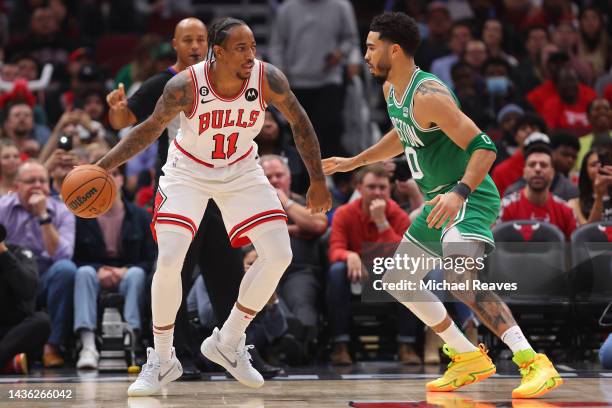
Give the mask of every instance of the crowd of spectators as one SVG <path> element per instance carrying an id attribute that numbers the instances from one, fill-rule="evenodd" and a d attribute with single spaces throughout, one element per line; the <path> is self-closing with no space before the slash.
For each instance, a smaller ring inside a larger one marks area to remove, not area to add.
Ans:
<path id="1" fill-rule="evenodd" d="M 109 122 L 106 95 L 121 83 L 127 95 L 133 95 L 144 80 L 172 65 L 171 27 L 182 17 L 198 13 L 192 1 L 133 1 L 0 0 L 0 60 L 0 224 L 7 233 L 0 236 L 0 299 L 5 311 L 0 319 L 0 369 L 18 371 L 23 365 L 23 353 L 51 368 L 74 360 L 78 368 L 97 368 L 99 356 L 97 295 L 102 291 L 119 291 L 124 297 L 123 317 L 139 341 L 146 341 L 149 330 L 147 295 L 157 253 L 149 229 L 155 176 L 157 144 L 111 174 L 121 192 L 110 211 L 97 219 L 75 219 L 60 198 L 62 180 L 74 165 L 95 162 L 126 133 Z M 405 11 L 417 20 L 423 39 L 414 61 L 421 69 L 434 73 L 454 92 L 464 112 L 495 141 L 499 155 L 490 173 L 503 199 L 499 222 L 520 219 L 540 220 L 558 226 L 569 240 L 573 231 L 582 224 L 612 220 L 612 26 L 607 2 L 559 0 L 408 1 L 287 0 L 270 2 L 269 36 L 259 57 L 281 67 L 312 121 L 324 156 L 355 154 L 355 146 L 368 146 L 390 127 L 379 87 L 372 82 L 361 58 L 369 19 L 382 11 Z M 351 364 L 351 305 L 364 274 L 360 256 L 362 242 L 397 242 L 423 205 L 423 199 L 402 157 L 350 174 L 337 174 L 329 179 L 335 207 L 327 216 L 312 215 L 304 208 L 308 177 L 283 116 L 269 108 L 257 142 L 263 168 L 288 215 L 293 259 L 258 325 L 247 335 L 273 362 L 299 348 L 298 362 L 311 362 L 323 355 L 328 341 L 332 364 Z M 422 349 L 432 348 L 434 336 L 422 336 L 423 326 L 406 308 L 397 308 L 397 359 L 403 364 L 422 364 Z M 196 280 L 189 297 L 202 325 L 213 327 L 216 318 L 207 307 L 206 288 L 201 278 Z M 478 325 L 467 310 L 463 327 Z M 253 262 L 256 252 L 245 250 L 245 259 Z M 430 354 L 425 362 L 440 362 Z"/>

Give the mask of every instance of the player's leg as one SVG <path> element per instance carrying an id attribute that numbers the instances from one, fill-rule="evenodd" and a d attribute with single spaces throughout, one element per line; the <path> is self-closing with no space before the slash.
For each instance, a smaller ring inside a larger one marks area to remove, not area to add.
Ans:
<path id="1" fill-rule="evenodd" d="M 234 183 L 226 184 L 227 192 L 218 194 L 214 198 L 221 211 L 232 246 L 239 246 L 252 242 L 259 256 L 246 273 L 241 282 L 237 300 L 221 329 L 215 329 L 212 335 L 202 343 L 201 351 L 210 360 L 224 367 L 239 381 L 248 386 L 256 388 L 263 385 L 263 377 L 250 365 L 248 348 L 245 344 L 245 330 L 258 312 L 263 308 L 274 292 L 282 275 L 291 261 L 292 255 L 285 215 L 275 190 L 271 186 L 259 166 L 255 166 Z"/>
<path id="2" fill-rule="evenodd" d="M 404 270 L 395 269 L 386 272 L 383 281 L 388 282 L 395 282 L 405 278 L 413 282 L 419 290 L 413 290 L 401 292 L 389 292 L 444 340 L 446 344 L 443 350 L 453 361 L 444 376 L 427 384 L 427 390 L 432 391 L 452 391 L 462 386 L 480 381 L 495 373 L 495 367 L 482 347 L 478 348 L 470 342 L 452 320 L 443 304 L 436 295 L 426 288 L 421 288 L 420 283 L 430 270 L 440 265 L 439 258 L 441 251 L 439 243 L 441 231 L 428 228 L 425 221 L 430 208 L 426 207 L 408 230 L 394 257 L 422 260 L 419 264 L 414 264 L 409 274 Z M 457 356 L 463 354 L 463 358 Z"/>
<path id="3" fill-rule="evenodd" d="M 151 295 L 154 348 L 147 348 L 147 360 L 138 378 L 128 389 L 128 396 L 145 396 L 158 393 L 164 385 L 182 376 L 182 368 L 172 346 L 176 315 L 182 300 L 181 270 L 188 250 L 197 228 L 193 220 L 201 220 L 209 197 L 200 189 L 192 184 L 179 179 L 164 176 L 160 180 L 160 186 L 156 197 L 154 218 L 152 224 L 158 247 L 158 257 L 152 282 Z"/>
<path id="4" fill-rule="evenodd" d="M 445 257 L 452 259 L 456 270 L 445 270 L 447 282 L 466 283 L 469 290 L 452 290 L 453 295 L 472 309 L 482 323 L 486 325 L 490 330 L 502 339 L 514 354 L 513 360 L 519 367 L 523 376 L 522 384 L 512 392 L 513 398 L 534 398 L 540 396 L 562 384 L 562 380 L 546 356 L 535 352 L 521 330 L 508 307 L 494 291 L 474 289 L 469 283 L 478 279 L 478 270 L 476 262 L 466 262 L 465 260 L 471 258 L 475 260 L 484 256 L 486 241 L 467 239 L 461 233 L 465 230 L 468 237 L 472 237 L 473 226 L 469 221 L 451 228 L 443 236 L 443 250 Z M 467 268 L 461 265 L 475 265 L 471 268 Z"/>

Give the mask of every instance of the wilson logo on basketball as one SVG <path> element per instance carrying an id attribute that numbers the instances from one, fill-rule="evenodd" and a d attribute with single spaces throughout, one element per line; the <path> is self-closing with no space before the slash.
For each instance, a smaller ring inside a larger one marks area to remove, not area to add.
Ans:
<path id="1" fill-rule="evenodd" d="M 74 210 L 83 205 L 99 191 L 95 188 L 95 187 L 93 188 L 92 188 L 83 195 L 82 196 L 78 196 L 68 204 Z"/>

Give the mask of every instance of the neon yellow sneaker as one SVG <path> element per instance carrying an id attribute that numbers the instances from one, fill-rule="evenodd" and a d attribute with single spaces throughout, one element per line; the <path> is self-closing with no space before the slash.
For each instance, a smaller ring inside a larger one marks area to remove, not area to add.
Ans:
<path id="1" fill-rule="evenodd" d="M 446 392 L 453 391 L 463 386 L 481 381 L 496 373 L 496 368 L 487 354 L 487 350 L 483 344 L 479 344 L 479 350 L 471 352 L 459 353 L 445 344 L 442 351 L 451 358 L 448 368 L 442 377 L 430 382 L 426 384 L 427 391 L 440 392 Z"/>
<path id="2" fill-rule="evenodd" d="M 550 361 L 544 354 L 537 354 L 532 349 L 527 350 L 522 350 L 514 354 L 513 360 L 519 367 L 522 376 L 521 385 L 513 390 L 512 394 L 512 398 L 537 398 L 558 387 L 563 384 L 563 380 Z"/>

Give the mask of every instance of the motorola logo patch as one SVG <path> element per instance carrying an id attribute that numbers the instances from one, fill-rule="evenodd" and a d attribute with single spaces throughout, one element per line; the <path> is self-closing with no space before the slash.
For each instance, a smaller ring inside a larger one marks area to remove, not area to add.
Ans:
<path id="1" fill-rule="evenodd" d="M 250 102 L 255 101 L 258 97 L 258 91 L 254 88 L 249 88 L 245 93 L 245 99 Z"/>

